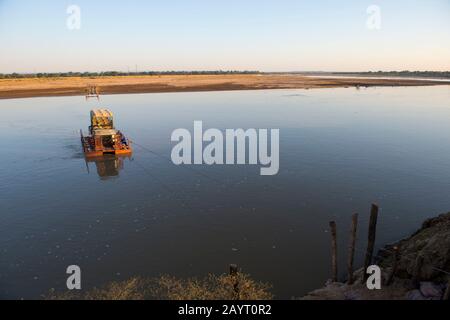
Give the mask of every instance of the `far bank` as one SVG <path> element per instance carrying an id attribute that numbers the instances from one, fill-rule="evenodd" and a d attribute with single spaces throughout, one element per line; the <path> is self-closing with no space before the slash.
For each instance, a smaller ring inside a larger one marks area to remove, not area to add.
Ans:
<path id="1" fill-rule="evenodd" d="M 164 75 L 93 77 L 88 78 L 84 77 L 27 78 L 15 79 L 0 79 L 0 99 L 60 96 L 84 96 L 90 87 L 96 87 L 100 94 L 160 93 L 165 92 L 190 92 L 213 91 L 248 90 L 273 89 L 302 89 L 325 88 L 386 86 L 419 86 L 440 85 L 447 84 L 440 81 L 415 79 L 379 78 L 356 78 L 330 77 L 325 78 L 295 74 L 225 74 L 223 75 Z"/>

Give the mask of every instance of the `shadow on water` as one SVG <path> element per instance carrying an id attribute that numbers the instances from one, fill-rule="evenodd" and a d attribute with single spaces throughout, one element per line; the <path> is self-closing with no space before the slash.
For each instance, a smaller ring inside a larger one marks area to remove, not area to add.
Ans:
<path id="1" fill-rule="evenodd" d="M 86 159 L 86 167 L 89 174 L 90 172 L 91 163 L 95 163 L 96 170 L 98 175 L 101 180 L 106 180 L 117 177 L 119 176 L 119 172 L 124 168 L 124 160 L 132 158 L 129 156 L 105 155 L 104 156 L 90 159 Z"/>

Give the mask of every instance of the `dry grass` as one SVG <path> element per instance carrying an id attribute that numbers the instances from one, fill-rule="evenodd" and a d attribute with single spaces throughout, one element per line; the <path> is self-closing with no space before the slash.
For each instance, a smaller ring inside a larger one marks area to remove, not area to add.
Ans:
<path id="1" fill-rule="evenodd" d="M 253 280 L 247 275 L 239 273 L 235 276 L 225 275 L 210 275 L 201 279 L 192 278 L 188 279 L 179 279 L 169 276 L 164 276 L 148 279 L 139 277 L 120 282 L 113 282 L 102 288 L 95 288 L 86 292 L 70 291 L 58 293 L 52 290 L 43 298 L 50 300 L 268 300 L 273 298 L 272 294 L 269 292 L 270 286 L 264 283 L 257 282 Z"/>

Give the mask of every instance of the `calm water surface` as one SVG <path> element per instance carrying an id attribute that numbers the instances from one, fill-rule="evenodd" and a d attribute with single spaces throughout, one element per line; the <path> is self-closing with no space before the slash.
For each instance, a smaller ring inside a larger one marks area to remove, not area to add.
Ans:
<path id="1" fill-rule="evenodd" d="M 226 272 L 229 263 L 235 263 L 256 279 L 271 283 L 277 298 L 299 296 L 322 285 L 330 275 L 328 220 L 337 220 L 340 253 L 345 251 L 351 213 L 360 212 L 357 263 L 362 262 L 370 202 L 378 202 L 380 206 L 377 246 L 405 236 L 418 227 L 423 219 L 450 210 L 450 85 L 433 87 L 251 91 L 122 95 L 103 96 L 100 102 L 93 100 L 86 102 L 83 97 L 67 97 L 0 100 L 1 165 L 0 170 L 0 298 L 37 298 L 51 288 L 63 289 L 66 281 L 65 268 L 75 263 L 82 268 L 82 286 L 88 288 L 137 275 L 154 276 L 165 274 L 184 277 Z M 215 166 L 177 167 L 169 160 L 171 148 L 170 135 L 175 128 L 192 128 L 194 120 L 203 120 L 204 128 L 280 128 L 280 170 L 277 176 L 259 176 L 259 166 Z M 79 141 L 79 129 L 89 126 L 89 110 L 94 107 L 108 107 L 115 113 L 117 126 L 138 144 L 131 159 L 85 162 Z M 343 270 L 345 256 L 341 255 L 341 270 Z"/>

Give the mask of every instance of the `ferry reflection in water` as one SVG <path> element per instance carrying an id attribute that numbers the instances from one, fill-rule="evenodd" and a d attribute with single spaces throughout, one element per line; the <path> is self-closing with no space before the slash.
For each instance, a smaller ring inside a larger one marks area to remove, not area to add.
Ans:
<path id="1" fill-rule="evenodd" d="M 91 163 L 95 163 L 97 173 L 101 180 L 106 180 L 114 177 L 118 177 L 120 172 L 124 167 L 124 163 L 125 159 L 131 159 L 131 156 L 127 155 L 105 155 L 101 157 L 91 158 L 86 158 L 86 166 L 89 174 L 90 170 Z"/>

